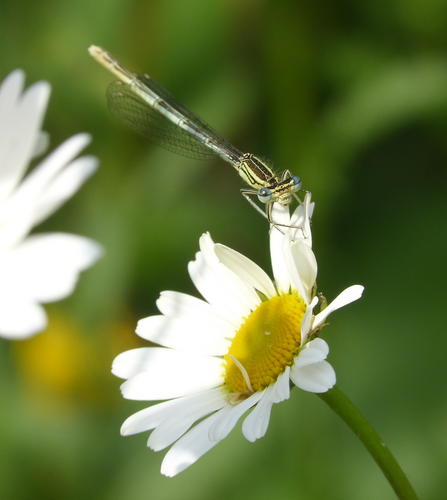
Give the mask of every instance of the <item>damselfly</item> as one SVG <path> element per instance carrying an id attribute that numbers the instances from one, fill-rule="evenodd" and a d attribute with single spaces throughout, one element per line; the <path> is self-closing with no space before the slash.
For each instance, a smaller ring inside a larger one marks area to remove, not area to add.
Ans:
<path id="1" fill-rule="evenodd" d="M 205 159 L 217 156 L 233 166 L 251 189 L 240 189 L 243 196 L 275 227 L 280 226 L 272 218 L 273 203 L 276 202 L 283 206 L 291 204 L 294 198 L 300 203 L 297 193 L 301 188 L 301 179 L 286 169 L 280 178 L 275 175 L 270 167 L 250 153 L 243 153 L 234 147 L 231 143 L 185 106 L 178 101 L 146 73 L 142 76 L 129 72 L 108 52 L 98 46 L 92 46 L 88 49 L 92 57 L 120 79 L 109 86 L 107 90 L 107 98 L 110 111 L 122 122 L 166 149 L 191 158 Z M 265 206 L 265 212 L 249 197 L 255 194 Z"/>

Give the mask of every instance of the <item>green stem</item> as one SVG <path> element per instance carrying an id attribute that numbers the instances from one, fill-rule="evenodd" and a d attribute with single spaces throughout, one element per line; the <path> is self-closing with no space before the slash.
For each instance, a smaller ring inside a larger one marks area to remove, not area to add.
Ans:
<path id="1" fill-rule="evenodd" d="M 360 439 L 383 472 L 399 499 L 406 500 L 417 500 L 418 498 L 408 479 L 394 457 L 373 428 L 361 413 L 336 385 L 334 388 L 325 393 L 317 394 L 320 398 L 328 404 L 342 419 Z"/>

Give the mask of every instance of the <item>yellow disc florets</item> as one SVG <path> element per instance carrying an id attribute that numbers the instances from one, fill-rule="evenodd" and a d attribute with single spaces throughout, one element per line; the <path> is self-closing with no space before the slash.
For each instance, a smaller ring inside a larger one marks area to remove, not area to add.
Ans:
<path id="1" fill-rule="evenodd" d="M 270 385 L 284 371 L 285 367 L 292 364 L 301 344 L 301 323 L 307 307 L 299 295 L 285 294 L 263 302 L 250 314 L 236 334 L 225 358 L 225 385 L 230 393 L 249 394 L 254 391 L 261 390 Z M 249 377 L 249 384 L 245 381 Z"/>

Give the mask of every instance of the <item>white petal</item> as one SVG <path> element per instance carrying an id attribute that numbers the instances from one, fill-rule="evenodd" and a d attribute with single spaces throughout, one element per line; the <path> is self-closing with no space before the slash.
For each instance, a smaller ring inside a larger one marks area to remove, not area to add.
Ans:
<path id="1" fill-rule="evenodd" d="M 194 463 L 202 456 L 216 445 L 217 441 L 211 441 L 208 437 L 209 429 L 213 423 L 219 416 L 219 411 L 200 423 L 173 445 L 166 455 L 162 463 L 161 469 L 161 473 L 169 477 L 172 477 L 181 472 Z"/>
<path id="2" fill-rule="evenodd" d="M 222 365 L 222 359 L 210 356 L 194 355 L 173 349 L 162 348 L 158 347 L 147 347 L 134 349 L 121 353 L 114 359 L 112 367 L 112 373 L 116 376 L 126 379 L 130 378 L 142 373 L 152 373 L 155 375 L 161 370 L 160 374 L 167 373 L 175 369 L 174 377 L 181 376 L 184 371 L 193 370 L 195 366 L 200 365 L 200 370 L 210 370 L 212 374 L 216 367 Z"/>
<path id="3" fill-rule="evenodd" d="M 36 142 L 32 156 L 33 159 L 38 157 L 44 153 L 46 152 L 49 147 L 50 143 L 50 134 L 44 131 L 40 131 L 38 136 Z"/>
<path id="4" fill-rule="evenodd" d="M 64 167 L 74 160 L 74 159 L 91 141 L 91 135 L 84 133 L 80 133 L 70 138 L 63 143 L 55 150 L 46 157 L 26 178 L 22 183 L 18 191 L 23 198 L 30 196 L 34 196 L 47 186 Z"/>
<path id="5" fill-rule="evenodd" d="M 310 294 L 315 283 L 317 275 L 317 263 L 316 258 L 311 248 L 307 244 L 302 241 L 292 243 L 291 250 L 295 266 L 298 271 L 299 277 L 307 292 L 308 300 L 310 299 Z"/>
<path id="6" fill-rule="evenodd" d="M 29 174 L 16 190 L 11 198 L 6 205 L 2 214 L 1 214 L 4 224 L 2 228 L 2 240 L 1 244 L 3 248 L 11 247 L 21 240 L 35 224 L 37 219 L 38 211 L 36 213 L 36 207 L 42 204 L 41 197 L 42 195 L 54 179 L 67 164 L 92 140 L 88 134 L 78 134 L 65 142 L 54 151 L 38 166 Z"/>
<path id="7" fill-rule="evenodd" d="M 10 296 L 0 294 L 0 337 L 16 340 L 28 338 L 44 330 L 47 325 L 47 318 L 44 310 L 40 305 L 25 299 L 19 296 Z"/>
<path id="8" fill-rule="evenodd" d="M 123 395 L 126 399 L 147 400 L 155 400 L 175 398 L 214 388 L 222 384 L 222 360 L 218 358 L 190 354 L 170 349 L 158 348 L 141 348 L 125 352 L 115 358 L 112 369 L 113 374 L 122 378 L 130 378 L 121 387 Z"/>
<path id="9" fill-rule="evenodd" d="M 1 123 L 0 128 L 2 132 L 0 142 L 0 200 L 5 198 L 16 186 L 21 179 L 32 157 L 40 135 L 40 130 L 51 89 L 50 85 L 46 82 L 38 82 L 28 88 L 21 98 L 17 99 L 16 91 L 21 88 L 23 82 L 19 82 L 20 78 L 15 78 L 15 74 L 13 79 L 6 83 L 13 96 L 13 107 L 6 110 L 7 115 L 0 118 Z M 11 83 L 19 85 L 13 90 Z"/>
<path id="10" fill-rule="evenodd" d="M 301 345 L 305 345 L 307 341 L 308 335 L 311 327 L 311 323 L 313 318 L 313 310 L 319 301 L 318 296 L 315 296 L 310 303 L 307 308 L 301 324 Z"/>
<path id="11" fill-rule="evenodd" d="M 22 70 L 18 69 L 10 73 L 3 81 L 0 86 L 0 202 L 5 198 L 16 185 L 16 181 L 11 181 L 17 174 L 15 167 L 9 160 L 10 148 L 16 146 L 13 141 L 15 126 L 11 126 L 16 120 L 16 110 L 19 105 L 21 93 L 23 89 L 25 78 L 25 74 Z"/>
<path id="12" fill-rule="evenodd" d="M 283 244 L 284 236 L 278 229 L 273 228 L 270 233 L 270 249 L 272 266 L 276 289 L 280 292 L 288 293 L 292 283 L 287 268 L 283 253 Z M 278 222 L 283 221 L 287 224 L 289 222 L 288 211 L 288 207 L 282 207 L 275 202 L 273 210 L 273 219 Z M 281 217 L 277 215 L 281 213 Z"/>
<path id="13" fill-rule="evenodd" d="M 23 89 L 25 79 L 25 75 L 24 71 L 20 69 L 16 69 L 6 76 L 0 85 L 0 122 L 2 127 L 1 131 L 0 140 L 2 139 L 7 127 L 6 125 Z"/>
<path id="14" fill-rule="evenodd" d="M 177 405 L 174 413 L 171 408 L 171 414 L 158 425 L 149 437 L 148 446 L 155 451 L 163 449 L 176 441 L 197 421 L 209 414 L 219 410 L 228 405 L 225 398 L 225 394 L 220 387 L 211 391 L 207 391 L 194 396 L 182 398 L 189 401 L 183 401 L 181 406 Z"/>
<path id="15" fill-rule="evenodd" d="M 271 235 L 276 233 L 283 237 L 283 233 L 281 231 L 285 232 L 290 224 L 290 213 L 289 206 L 283 206 L 275 202 L 272 209 L 272 217 L 274 221 L 277 225 L 276 227 L 271 224 Z M 279 232 L 278 226 L 281 230 Z"/>
<path id="16" fill-rule="evenodd" d="M 152 342 L 163 346 L 199 354 L 212 355 L 222 355 L 226 354 L 232 342 L 225 338 L 226 334 L 232 336 L 233 332 L 230 330 L 222 330 L 209 325 L 202 321 L 193 321 L 181 318 L 169 317 L 159 315 L 146 318 L 139 321 L 137 326 L 136 333 L 141 337 Z"/>
<path id="17" fill-rule="evenodd" d="M 196 398 L 199 395 L 195 395 L 171 400 L 161 403 L 155 404 L 136 413 L 127 418 L 122 425 L 120 430 L 121 436 L 126 436 L 135 434 L 153 429 L 163 422 L 163 421 L 171 416 L 175 412 L 182 408 L 184 401 L 192 398 Z M 203 394 L 206 394 L 211 391 L 208 391 Z"/>
<path id="18" fill-rule="evenodd" d="M 74 235 L 59 233 L 51 233 L 49 234 L 37 234 L 30 237 L 16 249 L 8 254 L 8 269 L 3 270 L 2 275 L 8 277 L 9 286 L 19 294 L 41 302 L 50 302 L 62 299 L 72 293 L 81 271 L 91 266 L 102 254 L 101 246 L 86 238 Z"/>
<path id="19" fill-rule="evenodd" d="M 312 249 L 312 238 L 310 221 L 314 208 L 315 203 L 310 203 L 311 193 L 307 192 L 305 196 L 303 203 L 299 205 L 290 218 L 290 226 L 296 226 L 290 229 L 292 241 L 302 241 Z"/>
<path id="20" fill-rule="evenodd" d="M 326 359 L 328 355 L 329 351 L 329 346 L 323 339 L 317 338 L 312 341 L 306 344 L 299 353 L 295 360 L 294 365 L 298 368 L 306 366 L 312 364 L 317 363 Z"/>
<path id="21" fill-rule="evenodd" d="M 243 434 L 248 441 L 253 442 L 264 436 L 267 430 L 269 422 L 271 410 L 274 403 L 271 398 L 271 393 L 274 392 L 274 384 L 268 387 L 261 393 L 262 397 L 249 416 L 243 421 L 242 430 Z"/>
<path id="22" fill-rule="evenodd" d="M 336 297 L 323 311 L 316 315 L 313 325 L 314 329 L 323 323 L 328 316 L 334 311 L 360 298 L 362 295 L 364 287 L 360 285 L 353 285 L 345 290 Z"/>
<path id="23" fill-rule="evenodd" d="M 241 416 L 259 401 L 262 397 L 264 391 L 257 391 L 248 398 L 235 406 L 228 406 L 219 412 L 219 414 L 214 423 L 210 428 L 209 433 L 209 439 L 216 442 L 220 441 L 228 435 L 237 423 Z"/>
<path id="24" fill-rule="evenodd" d="M 274 286 L 268 275 L 257 265 L 249 259 L 241 254 L 223 245 L 216 244 L 215 249 L 216 254 L 223 264 L 230 269 L 257 290 L 264 294 L 269 299 L 276 295 L 276 291 Z"/>
<path id="25" fill-rule="evenodd" d="M 161 439 L 156 440 L 152 439 L 153 442 L 148 442 L 148 446 L 156 451 L 168 446 L 178 439 L 195 421 L 214 411 L 218 410 L 227 404 L 225 399 L 226 395 L 219 386 L 218 388 L 184 397 L 160 403 L 140 411 L 129 417 L 123 424 L 121 428 L 121 435 L 128 436 L 153 429 L 160 426 L 174 418 L 185 422 L 186 428 L 182 433 L 170 442 L 161 447 Z M 175 423 L 181 425 L 181 422 Z"/>
<path id="26" fill-rule="evenodd" d="M 306 391 L 316 393 L 321 393 L 326 392 L 335 385 L 336 381 L 335 371 L 329 363 L 325 361 L 321 361 L 321 362 L 313 364 L 300 368 L 293 366 L 291 372 L 290 378 L 296 386 Z"/>
<path id="27" fill-rule="evenodd" d="M 290 377 L 294 384 L 298 387 L 309 392 L 320 393 L 326 391 L 335 385 L 336 379 L 335 372 L 330 364 L 324 361 L 329 353 L 329 347 L 324 340 L 317 338 L 305 345 L 295 360 L 295 362 L 291 369 Z"/>
<path id="28" fill-rule="evenodd" d="M 279 403 L 287 399 L 289 399 L 290 395 L 290 385 L 289 381 L 290 377 L 290 366 L 287 366 L 284 372 L 280 375 L 279 375 L 275 384 L 273 384 L 273 388 L 271 396 L 272 403 Z"/>
<path id="29" fill-rule="evenodd" d="M 189 263 L 188 270 L 191 278 L 194 284 L 202 296 L 212 305 L 218 308 L 225 308 L 227 315 L 233 323 L 237 323 L 243 316 L 247 317 L 251 312 L 250 308 L 240 300 L 240 294 L 234 295 L 227 288 L 227 283 L 223 282 L 220 275 L 205 262 L 202 252 L 197 254 L 195 261 Z"/>
<path id="30" fill-rule="evenodd" d="M 202 300 L 186 294 L 172 291 L 163 291 L 156 303 L 160 312 L 166 316 L 171 316 L 193 320 L 201 319 L 204 322 L 210 325 L 215 326 L 220 329 L 230 330 L 233 331 L 240 326 L 234 324 L 225 317 L 221 315 L 221 311 Z"/>
<path id="31" fill-rule="evenodd" d="M 210 270 L 220 282 L 220 286 L 225 289 L 226 293 L 234 300 L 242 304 L 247 308 L 253 310 L 261 303 L 260 299 L 254 288 L 247 283 L 238 275 L 231 270 L 220 261 L 216 253 L 216 247 L 209 234 L 204 234 L 200 239 L 200 246 L 202 255 Z"/>
<path id="32" fill-rule="evenodd" d="M 47 218 L 76 193 L 83 183 L 97 170 L 99 163 L 98 159 L 92 156 L 84 156 L 74 161 L 63 170 L 48 186 L 37 201 L 35 209 L 34 220 L 33 224 L 36 225 Z"/>
<path id="33" fill-rule="evenodd" d="M 282 251 L 283 255 L 283 259 L 286 265 L 287 271 L 293 288 L 297 290 L 299 294 L 307 305 L 308 305 L 310 298 L 309 294 L 309 290 L 303 284 L 294 259 L 292 252 L 292 245 L 290 232 L 287 232 L 283 240 Z"/>
<path id="34" fill-rule="evenodd" d="M 264 436 L 268 427 L 271 410 L 273 404 L 282 402 L 290 397 L 290 385 L 289 381 L 290 375 L 290 368 L 288 365 L 284 372 L 278 378 L 276 382 L 263 391 L 264 393 L 262 398 L 250 414 L 244 421 L 242 427 L 242 431 L 247 440 L 252 442 Z"/>
<path id="35" fill-rule="evenodd" d="M 214 388 L 222 384 L 222 378 L 217 370 L 210 375 L 209 372 L 200 372 L 196 368 L 193 373 L 182 374 L 182 378 L 174 378 L 172 373 L 165 374 L 163 373 L 159 374 L 155 377 L 152 373 L 142 373 L 131 378 L 121 385 L 121 391 L 124 398 L 134 400 L 162 400 L 181 397 Z"/>

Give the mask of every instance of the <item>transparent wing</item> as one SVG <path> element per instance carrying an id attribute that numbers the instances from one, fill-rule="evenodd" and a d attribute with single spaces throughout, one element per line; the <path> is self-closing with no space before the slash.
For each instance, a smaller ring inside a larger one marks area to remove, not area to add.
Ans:
<path id="1" fill-rule="evenodd" d="M 207 134 L 225 147 L 225 149 L 232 151 L 239 155 L 243 154 L 228 141 L 228 140 L 209 125 L 205 121 L 179 101 L 155 80 L 147 74 L 142 76 L 138 75 L 138 79 L 142 82 L 155 93 L 161 97 L 175 109 L 183 115 Z"/>
<path id="2" fill-rule="evenodd" d="M 130 89 L 129 85 L 119 81 L 110 84 L 107 90 L 108 105 L 112 114 L 125 124 L 162 147 L 181 155 L 196 159 L 209 159 L 218 155 L 198 139 L 173 123 L 167 118 L 154 109 Z M 146 75 L 138 78 L 149 89 L 164 100 L 173 108 L 215 141 L 222 146 L 222 150 L 228 153 L 235 159 L 243 155 L 225 138 L 194 113 L 185 106 L 154 80 Z"/>
<path id="3" fill-rule="evenodd" d="M 176 126 L 169 120 L 149 106 L 147 103 L 139 98 L 130 90 L 128 85 L 121 82 L 116 82 L 109 85 L 107 92 L 108 107 L 112 114 L 124 124 L 128 126 L 138 133 L 146 137 L 158 145 L 168 150 L 184 156 L 196 159 L 210 159 L 215 156 L 212 150 L 208 148 L 202 143 L 182 129 Z"/>

